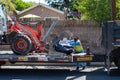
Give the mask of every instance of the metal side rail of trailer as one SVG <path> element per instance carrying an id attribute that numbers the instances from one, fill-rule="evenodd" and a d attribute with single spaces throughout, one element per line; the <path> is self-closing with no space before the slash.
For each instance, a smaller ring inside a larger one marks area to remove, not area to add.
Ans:
<path id="1" fill-rule="evenodd" d="M 93 57 L 93 55 L 86 55 L 86 53 L 80 54 L 64 55 L 66 54 L 60 53 L 55 53 L 51 54 L 43 53 L 36 53 L 32 54 L 34 53 L 30 53 L 27 55 L 15 55 L 14 53 L 10 52 L 0 52 L 0 65 L 6 64 L 9 63 L 23 62 L 27 62 L 42 63 L 66 63 L 81 62 L 87 62 L 92 61 Z"/>

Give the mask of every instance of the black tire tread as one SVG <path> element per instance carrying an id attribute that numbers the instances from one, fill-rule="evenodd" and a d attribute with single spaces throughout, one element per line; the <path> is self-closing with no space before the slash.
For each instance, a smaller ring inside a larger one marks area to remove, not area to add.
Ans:
<path id="1" fill-rule="evenodd" d="M 32 45 L 31 39 L 26 35 L 19 35 L 15 37 L 12 42 L 11 47 L 12 50 L 15 54 L 20 55 L 25 55 L 31 51 Z M 27 45 L 26 49 L 24 51 L 20 51 L 16 49 L 14 45 L 15 45 L 15 41 L 16 41 L 21 38 L 24 39 L 26 41 Z"/>

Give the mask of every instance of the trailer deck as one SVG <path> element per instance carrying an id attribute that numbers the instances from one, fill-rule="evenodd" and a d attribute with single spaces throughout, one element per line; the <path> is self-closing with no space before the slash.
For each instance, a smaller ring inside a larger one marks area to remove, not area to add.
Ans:
<path id="1" fill-rule="evenodd" d="M 92 61 L 93 55 L 86 55 L 86 53 L 80 54 L 64 55 L 66 54 L 58 52 L 56 53 L 51 54 L 43 53 L 30 53 L 27 55 L 17 55 L 15 54 L 11 51 L 0 51 L 0 61 L 3 62 L 1 61 L 10 62 L 40 62 L 41 63 L 48 62 L 53 63 L 51 62 L 58 63 L 66 63 L 81 62 L 85 62 Z"/>

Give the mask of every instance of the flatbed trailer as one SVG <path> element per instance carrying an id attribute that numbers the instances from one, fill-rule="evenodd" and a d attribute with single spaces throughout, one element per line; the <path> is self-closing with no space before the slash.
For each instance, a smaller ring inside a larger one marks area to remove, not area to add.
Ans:
<path id="1" fill-rule="evenodd" d="M 61 53 L 57 52 L 52 54 L 42 53 L 30 53 L 27 55 L 16 55 L 11 51 L 0 51 L 0 66 L 4 65 L 8 63 L 15 64 L 17 62 L 23 62 L 21 63 L 26 62 L 31 63 L 29 62 L 33 63 L 31 62 L 38 63 L 70 63 L 83 62 L 87 62 L 92 61 L 93 55 L 86 55 L 86 53 L 80 54 L 73 54 L 68 56 L 63 53 Z"/>
<path id="2" fill-rule="evenodd" d="M 46 34 L 42 39 L 42 22 L 39 22 L 37 25 L 37 30 L 32 29 L 31 27 L 26 24 L 22 24 L 16 21 L 15 21 L 13 25 L 12 22 L 8 20 L 7 19 L 7 18 L 4 5 L 0 5 L 0 23 L 3 25 L 0 25 L 0 46 L 2 46 L 4 42 L 7 46 L 7 44 L 11 46 L 11 50 L 14 52 L 1 52 L 0 50 L 0 65 L 2 65 L 8 62 L 12 63 L 21 62 L 37 62 L 41 63 L 48 62 L 53 63 L 51 62 L 60 63 L 72 62 L 70 63 L 77 62 L 90 61 L 92 60 L 92 56 L 90 55 L 76 54 L 66 55 L 62 53 L 55 52 L 47 53 L 36 53 L 39 52 L 46 51 L 45 45 L 47 45 L 43 43 L 46 43 L 46 38 L 54 28 L 58 21 L 57 20 L 52 23 L 50 27 Z M 7 26 L 2 26 L 5 25 Z M 6 23 L 3 23 L 4 22 Z M 30 53 L 31 52 L 33 53 Z"/>

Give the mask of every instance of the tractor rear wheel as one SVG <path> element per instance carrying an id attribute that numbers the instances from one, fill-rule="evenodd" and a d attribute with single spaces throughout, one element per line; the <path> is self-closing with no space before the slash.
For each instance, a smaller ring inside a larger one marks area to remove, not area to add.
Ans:
<path id="1" fill-rule="evenodd" d="M 31 51 L 32 46 L 32 42 L 30 38 L 28 36 L 24 35 L 20 35 L 16 36 L 12 42 L 11 47 L 12 50 L 15 54 L 20 55 L 25 55 Z"/>

